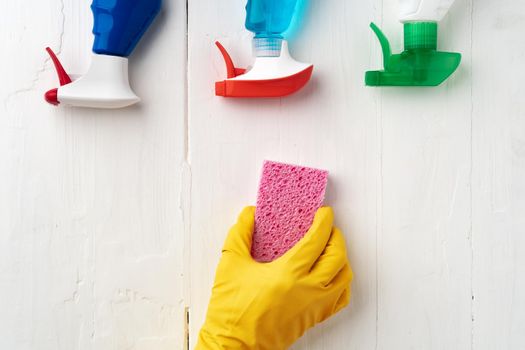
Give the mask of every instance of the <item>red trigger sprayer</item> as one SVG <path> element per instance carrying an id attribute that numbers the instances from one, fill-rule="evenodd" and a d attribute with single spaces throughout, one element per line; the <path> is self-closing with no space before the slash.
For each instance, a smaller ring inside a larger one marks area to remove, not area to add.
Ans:
<path id="1" fill-rule="evenodd" d="M 252 68 L 248 70 L 236 68 L 231 58 L 224 47 L 218 42 L 216 43 L 224 58 L 227 68 L 227 79 L 216 83 L 216 95 L 227 97 L 280 97 L 292 94 L 307 84 L 311 77 L 313 70 L 313 65 L 299 62 L 292 58 L 289 51 L 285 33 L 289 28 L 294 16 L 298 16 L 299 5 L 303 0 L 248 0 L 246 8 L 247 15 L 246 20 L 246 28 L 255 34 L 253 41 L 254 52 L 256 57 Z"/>

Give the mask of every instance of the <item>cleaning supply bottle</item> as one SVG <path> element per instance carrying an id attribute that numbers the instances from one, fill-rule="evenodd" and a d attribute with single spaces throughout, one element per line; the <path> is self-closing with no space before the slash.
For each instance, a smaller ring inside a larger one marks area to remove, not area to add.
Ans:
<path id="1" fill-rule="evenodd" d="M 313 65 L 298 62 L 292 58 L 289 52 L 287 41 L 284 34 L 289 28 L 298 6 L 298 0 L 248 0 L 246 8 L 247 15 L 245 25 L 247 29 L 255 34 L 253 41 L 253 49 L 256 57 L 253 66 L 250 70 L 236 68 L 230 56 L 220 43 L 216 42 L 226 62 L 228 79 L 216 83 L 216 95 L 227 97 L 282 97 L 293 93 L 299 90 L 310 80 L 313 70 Z"/>
<path id="2" fill-rule="evenodd" d="M 437 51 L 437 43 L 438 23 L 446 14 L 455 0 L 400 0 L 400 20 L 404 26 L 404 51 L 400 54 L 391 54 L 389 41 L 379 28 L 372 22 L 371 27 L 379 39 L 383 52 L 384 70 L 378 71 L 367 71 L 364 82 L 369 86 L 437 86 L 447 79 L 459 66 L 462 54 Z"/>
<path id="3" fill-rule="evenodd" d="M 82 107 L 103 108 L 123 108 L 141 101 L 130 88 L 128 76 L 128 58 L 160 10 L 162 0 L 93 0 L 91 7 L 94 17 L 94 26 L 93 30 L 94 38 L 92 62 L 86 74 L 73 82 L 50 47 L 46 49 L 50 55 L 57 71 L 61 87 L 48 91 L 45 95 L 46 101 L 54 105 L 63 104 Z"/>

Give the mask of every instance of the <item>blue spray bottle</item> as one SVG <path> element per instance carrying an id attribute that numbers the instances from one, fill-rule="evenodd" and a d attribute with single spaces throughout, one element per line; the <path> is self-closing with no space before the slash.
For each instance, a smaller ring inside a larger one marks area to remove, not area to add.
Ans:
<path id="1" fill-rule="evenodd" d="M 130 88 L 128 76 L 128 57 L 132 52 L 161 9 L 161 0 L 93 0 L 91 7 L 94 17 L 94 24 L 93 33 L 95 37 L 94 41 L 92 61 L 88 72 L 77 80 L 73 82 L 50 47 L 46 49 L 53 60 L 60 82 L 61 87 L 47 92 L 45 96 L 46 101 L 54 105 L 65 104 L 74 106 L 98 108 L 122 108 L 136 103 L 140 100 Z"/>
<path id="2" fill-rule="evenodd" d="M 298 0 L 248 0 L 246 11 L 247 15 L 245 25 L 248 30 L 254 33 L 253 45 L 254 53 L 256 57 L 253 66 L 250 70 L 235 68 L 232 59 L 222 45 L 218 41 L 217 44 L 226 62 L 228 79 L 216 83 L 216 95 L 228 97 L 282 97 L 293 93 L 299 90 L 310 80 L 313 70 L 313 65 L 299 62 L 292 58 L 288 49 L 288 43 L 285 38 L 285 33 L 289 28 L 293 18 L 297 16 Z"/>

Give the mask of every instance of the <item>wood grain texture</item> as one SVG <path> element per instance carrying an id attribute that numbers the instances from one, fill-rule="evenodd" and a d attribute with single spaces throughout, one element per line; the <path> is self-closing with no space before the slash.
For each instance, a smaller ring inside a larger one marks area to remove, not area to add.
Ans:
<path id="1" fill-rule="evenodd" d="M 522 62 L 525 55 L 525 4 L 518 1 L 458 0 L 440 27 L 439 49 L 462 52 L 462 66 L 445 84 L 436 88 L 364 88 L 364 71 L 381 67 L 381 49 L 367 24 L 375 20 L 390 38 L 395 52 L 402 48 L 402 32 L 395 1 L 310 1 L 304 22 L 290 46 L 295 59 L 316 63 L 312 82 L 298 93 L 285 99 L 233 100 L 214 97 L 213 82 L 226 76 L 223 61 L 213 42 L 220 39 L 240 67 L 251 64 L 251 35 L 243 27 L 245 1 L 165 0 L 163 12 L 130 60 L 132 84 L 143 103 L 117 112 L 46 106 L 41 94 L 57 82 L 43 48 L 52 45 L 71 72 L 83 72 L 89 65 L 92 21 L 88 0 L 6 2 L 1 18 L 0 40 L 10 53 L 1 57 L 0 178 L 0 349 L 183 350 L 187 329 L 192 349 L 205 314 L 215 271 L 225 235 L 244 206 L 254 204 L 262 162 L 267 159 L 329 169 L 330 177 L 326 203 L 335 207 L 336 223 L 345 233 L 355 277 L 351 306 L 329 321 L 310 331 L 294 346 L 293 350 L 518 349 L 525 348 L 525 257 L 525 218 L 525 136 Z M 191 322 L 185 327 L 186 307 Z"/>
<path id="2" fill-rule="evenodd" d="M 468 1 L 458 1 L 440 27 L 440 49 L 446 51 L 460 50 L 463 56 L 463 64 L 453 76 L 439 87 L 426 89 L 385 89 L 381 91 L 381 190 L 382 214 L 379 220 L 381 227 L 378 233 L 378 301 L 377 348 L 385 349 L 469 349 L 471 340 L 471 247 L 469 239 L 470 223 L 470 145 L 471 105 L 470 42 L 471 38 L 470 5 Z M 396 12 L 395 2 L 384 2 L 384 29 L 390 33 L 399 33 L 400 27 L 395 16 L 388 15 Z M 401 50 L 402 44 L 398 38 L 396 51 Z"/>
<path id="3" fill-rule="evenodd" d="M 57 83 L 50 61 L 45 57 L 44 46 L 49 45 L 56 49 L 70 72 L 80 73 L 87 69 L 90 57 L 92 18 L 89 8 L 90 0 L 10 2 L 1 14 L 2 21 L 1 38 L 10 55 L 5 50 L 0 70 L 3 81 L 1 86 L 0 151 L 0 263 L 2 274 L 0 306 L 0 349 L 180 349 L 183 341 L 183 210 L 180 206 L 184 153 L 185 68 L 186 64 L 185 25 L 185 1 L 164 1 L 164 10 L 133 55 L 130 66 L 131 83 L 144 102 L 137 107 L 116 111 L 102 111 L 49 106 L 43 102 L 43 92 Z"/>
<path id="4" fill-rule="evenodd" d="M 473 348 L 478 349 L 522 349 L 525 345 L 525 257 L 523 253 L 525 248 L 525 148 L 525 104 L 523 99 L 525 72 L 516 68 L 521 65 L 525 56 L 525 47 L 522 35 L 525 24 L 525 3 L 505 0 L 497 3 L 481 0 L 475 2 L 473 12 L 473 56 L 477 59 L 472 61 L 473 83 L 472 99 L 473 113 L 472 125 L 473 129 L 473 175 L 472 222 L 474 295 L 473 306 Z"/>

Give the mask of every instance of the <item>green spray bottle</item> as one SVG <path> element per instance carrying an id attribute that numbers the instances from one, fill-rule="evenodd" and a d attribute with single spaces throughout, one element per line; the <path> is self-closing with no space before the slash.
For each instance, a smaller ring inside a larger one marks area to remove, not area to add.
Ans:
<path id="1" fill-rule="evenodd" d="M 400 21 L 404 24 L 404 51 L 399 54 L 392 54 L 388 39 L 375 24 L 371 22 L 371 28 L 378 37 L 383 53 L 384 69 L 379 71 L 367 71 L 365 77 L 366 86 L 438 86 L 456 71 L 461 61 L 461 54 L 450 52 L 437 51 L 438 23 L 446 14 L 455 0 L 399 0 L 401 9 Z"/>

